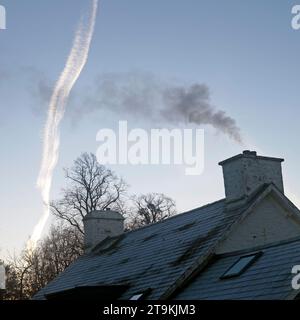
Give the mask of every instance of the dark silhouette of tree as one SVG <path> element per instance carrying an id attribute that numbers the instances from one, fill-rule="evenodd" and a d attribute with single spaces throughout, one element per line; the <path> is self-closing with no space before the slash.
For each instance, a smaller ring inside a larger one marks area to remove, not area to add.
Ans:
<path id="1" fill-rule="evenodd" d="M 166 219 L 176 214 L 176 206 L 174 200 L 168 197 L 163 194 L 157 193 L 151 193 L 143 195 L 137 197 L 133 197 L 133 207 L 127 219 L 127 229 L 136 229 L 140 227 L 152 224 Z"/>
<path id="2" fill-rule="evenodd" d="M 126 191 L 127 187 L 126 183 L 121 179 L 116 176 L 113 172 L 97 162 L 96 155 L 85 153 L 76 159 L 72 168 L 70 169 L 65 169 L 66 177 L 68 181 L 68 187 L 62 190 L 62 198 L 59 200 L 51 203 L 52 213 L 57 217 L 72 226 L 78 229 L 79 232 L 84 233 L 82 222 L 83 217 L 88 213 L 95 210 L 105 210 L 108 208 L 119 211 L 121 214 L 123 211 L 123 197 Z"/>
<path id="3" fill-rule="evenodd" d="M 36 249 L 32 251 L 25 249 L 19 257 L 14 257 L 6 264 L 7 274 L 7 289 L 4 295 L 4 299 L 15 300 L 20 300 L 29 299 L 37 292 L 64 270 L 76 259 L 83 253 L 83 236 L 77 229 L 73 227 L 53 226 L 50 231 L 47 237 L 40 241 Z"/>

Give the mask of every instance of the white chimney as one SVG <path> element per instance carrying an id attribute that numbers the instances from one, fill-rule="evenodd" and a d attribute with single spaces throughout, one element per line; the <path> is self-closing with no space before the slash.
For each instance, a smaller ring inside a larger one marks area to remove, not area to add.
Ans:
<path id="1" fill-rule="evenodd" d="M 246 199 L 262 185 L 272 183 L 284 194 L 281 163 L 284 159 L 270 157 L 258 156 L 256 152 L 247 150 L 240 154 L 223 161 L 219 163 L 223 169 L 224 182 L 226 199 L 227 203 Z"/>
<path id="2" fill-rule="evenodd" d="M 119 212 L 108 210 L 104 211 L 94 211 L 89 213 L 83 218 L 84 230 L 84 249 L 86 253 L 91 252 L 92 248 L 103 240 L 108 237 L 112 237 L 117 236 L 123 233 L 124 229 L 124 218 Z"/>

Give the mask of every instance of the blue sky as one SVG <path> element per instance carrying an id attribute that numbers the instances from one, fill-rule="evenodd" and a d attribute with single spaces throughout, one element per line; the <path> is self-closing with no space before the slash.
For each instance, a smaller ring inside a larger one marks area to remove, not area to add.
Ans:
<path id="1" fill-rule="evenodd" d="M 55 172 L 51 198 L 59 198 L 59 189 L 64 186 L 63 167 L 68 167 L 82 151 L 97 151 L 96 132 L 103 127 L 116 128 L 118 120 L 126 119 L 126 115 L 107 115 L 102 109 L 88 114 L 82 119 L 76 119 L 71 110 L 103 74 L 112 72 L 119 74 L 135 71 L 151 73 L 160 78 L 187 84 L 204 82 L 210 87 L 212 103 L 235 119 L 247 141 L 247 147 L 265 155 L 284 157 L 284 178 L 287 194 L 296 202 L 300 199 L 298 162 L 300 153 L 298 139 L 300 133 L 299 116 L 300 31 L 291 30 L 291 9 L 296 1 L 280 0 L 247 1 L 235 0 L 218 1 L 208 0 L 102 0 L 100 5 L 94 37 L 88 62 L 71 95 L 66 115 L 61 128 L 61 146 L 60 159 Z M 27 0 L 0 0 L 0 4 L 7 8 L 7 30 L 0 32 L 0 139 L 1 143 L 0 224 L 0 255 L 20 249 L 27 239 L 42 212 L 41 198 L 36 186 L 42 150 L 42 133 L 47 111 L 47 97 L 41 96 L 38 90 L 40 83 L 53 87 L 65 63 L 80 16 L 88 7 L 88 0 L 53 0 L 49 1 Z M 221 168 L 216 164 L 220 161 L 242 151 L 241 146 L 205 126 L 205 170 L 201 176 L 186 177 L 181 167 L 147 167 L 117 166 L 112 168 L 124 177 L 131 186 L 131 193 L 154 191 L 162 192 L 174 198 L 180 211 L 189 209 L 222 198 L 224 194 Z M 128 118 L 129 125 L 142 127 L 153 126 L 142 119 Z"/>

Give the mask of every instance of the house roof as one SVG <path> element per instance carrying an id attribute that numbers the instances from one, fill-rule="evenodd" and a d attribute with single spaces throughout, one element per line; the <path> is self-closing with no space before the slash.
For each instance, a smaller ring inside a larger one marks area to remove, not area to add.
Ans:
<path id="1" fill-rule="evenodd" d="M 273 184 L 263 185 L 245 204 L 229 209 L 224 199 L 165 220 L 133 231 L 127 232 L 118 237 L 108 238 L 97 245 L 91 252 L 80 257 L 55 279 L 35 295 L 34 299 L 44 299 L 49 295 L 69 290 L 78 287 L 101 286 L 124 286 L 128 288 L 119 298 L 128 299 L 134 295 L 148 290 L 147 299 L 163 299 L 173 297 L 180 299 L 198 299 L 253 298 L 282 298 L 291 288 L 291 263 L 287 264 L 285 257 L 290 258 L 297 264 L 297 257 L 300 261 L 300 240 L 264 248 L 264 254 L 246 273 L 235 279 L 220 281 L 219 278 L 241 253 L 228 256 L 217 256 L 217 260 L 210 267 L 205 269 L 214 259 L 217 246 L 252 210 L 265 196 L 272 192 L 287 207 L 294 218 L 299 219 L 299 211 Z M 189 280 L 195 281 L 185 288 Z M 292 249 L 298 245 L 298 250 Z M 198 294 L 197 291 L 207 291 Z M 178 294 L 179 290 L 183 292 Z"/>
<path id="2" fill-rule="evenodd" d="M 268 246 L 253 248 L 250 250 L 241 251 L 225 255 L 216 256 L 207 267 L 186 286 L 181 292 L 176 295 L 175 299 L 225 300 L 231 299 L 234 300 L 242 299 L 247 300 L 281 300 L 289 298 L 290 294 L 294 292 L 294 297 L 298 292 L 293 290 L 291 285 L 292 279 L 295 275 L 292 274 L 292 266 L 300 264 L 300 237 L 298 238 L 273 244 Z M 239 276 L 228 279 L 219 279 L 240 257 L 259 251 L 263 253 L 255 263 Z"/>
<path id="3" fill-rule="evenodd" d="M 70 289 L 78 286 L 105 285 L 130 285 L 128 289 L 122 298 L 127 299 L 136 293 L 151 288 L 151 292 L 147 298 L 152 299 L 159 299 L 194 263 L 196 259 L 206 255 L 222 236 L 227 228 L 236 220 L 239 210 L 229 213 L 225 209 L 225 199 L 170 218 L 161 222 L 132 231 L 115 238 L 105 240 L 101 243 L 89 254 L 84 255 L 74 262 L 61 274 L 44 288 L 36 294 L 35 299 L 44 299 L 45 295 Z"/>

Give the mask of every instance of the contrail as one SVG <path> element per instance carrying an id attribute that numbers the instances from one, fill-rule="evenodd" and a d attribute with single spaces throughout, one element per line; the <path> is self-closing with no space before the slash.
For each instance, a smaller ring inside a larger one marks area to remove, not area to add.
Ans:
<path id="1" fill-rule="evenodd" d="M 67 101 L 70 93 L 73 87 L 80 75 L 87 61 L 92 38 L 93 36 L 96 19 L 98 4 L 98 0 L 92 0 L 92 6 L 87 24 L 82 18 L 76 32 L 72 48 L 63 71 L 60 76 L 56 84 L 50 101 L 47 120 L 44 132 L 44 140 L 42 162 L 37 182 L 38 188 L 40 189 L 44 205 L 44 213 L 34 230 L 27 245 L 29 249 L 33 250 L 41 236 L 50 214 L 50 195 L 53 173 L 57 163 L 59 155 L 60 135 L 59 125 L 63 118 Z"/>

